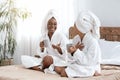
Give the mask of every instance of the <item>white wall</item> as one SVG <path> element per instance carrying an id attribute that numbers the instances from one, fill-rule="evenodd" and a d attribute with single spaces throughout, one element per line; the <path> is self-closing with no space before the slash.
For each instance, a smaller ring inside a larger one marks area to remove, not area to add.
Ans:
<path id="1" fill-rule="evenodd" d="M 83 9 L 87 9 L 90 10 L 96 14 L 99 18 L 100 19 L 103 26 L 120 26 L 120 9 L 119 11 L 120 5 L 120 0 L 79 0 L 79 11 Z"/>

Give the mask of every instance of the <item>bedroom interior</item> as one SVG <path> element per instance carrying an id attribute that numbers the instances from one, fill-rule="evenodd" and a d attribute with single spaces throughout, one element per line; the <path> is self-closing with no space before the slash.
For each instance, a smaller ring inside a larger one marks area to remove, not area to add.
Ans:
<path id="1" fill-rule="evenodd" d="M 11 64 L 10 64 L 6 66 L 0 66 L 0 80 L 119 80 L 120 78 L 120 53 L 120 16 L 119 18 L 120 11 L 118 11 L 120 1 L 116 0 L 97 0 L 99 1 L 94 0 L 90 1 L 86 0 L 65 0 L 67 1 L 61 0 L 57 0 L 59 1 L 53 0 L 49 1 L 45 0 L 43 2 L 31 0 L 28 5 L 28 3 L 27 0 L 18 0 L 18 7 L 24 6 L 25 7 L 32 12 L 32 16 L 30 19 L 29 17 L 27 21 L 19 21 L 18 26 L 18 31 L 16 39 L 18 44 L 15 51 L 14 58 L 14 59 Z M 78 12 L 84 9 L 87 9 L 93 11 L 99 18 L 101 22 L 100 30 L 101 38 L 99 41 L 101 47 L 102 53 L 103 61 L 101 65 L 102 71 L 103 76 L 92 77 L 84 78 L 68 78 L 60 77 L 59 75 L 49 74 L 45 74 L 41 72 L 28 69 L 24 68 L 21 64 L 20 57 L 22 55 L 28 55 L 33 56 L 36 54 L 36 50 L 39 38 L 41 36 L 40 31 L 41 30 L 40 27 L 42 23 L 42 19 L 43 19 L 45 13 L 52 8 L 58 10 L 59 14 L 63 17 L 60 17 L 61 25 L 63 29 L 60 31 L 63 31 L 68 38 L 71 39 L 75 36 L 77 32 L 74 29 L 73 24 L 74 26 L 74 21 Z M 111 74 L 112 72 L 112 75 L 106 76 L 104 76 L 104 74 Z M 56 4 L 54 5 L 53 6 L 53 1 Z M 2 36 L 0 33 L 0 37 Z M 48 5 L 47 7 L 45 6 Z M 43 8 L 44 6 L 44 10 Z M 1 39 L 0 41 L 1 43 Z"/>

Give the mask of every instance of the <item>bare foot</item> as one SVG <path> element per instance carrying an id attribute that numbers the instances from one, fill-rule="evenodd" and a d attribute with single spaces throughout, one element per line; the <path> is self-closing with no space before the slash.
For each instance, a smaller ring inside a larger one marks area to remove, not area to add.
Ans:
<path id="1" fill-rule="evenodd" d="M 107 74 L 101 75 L 103 74 L 96 72 L 98 71 L 95 71 L 94 76 L 108 76 L 113 74 L 111 73 L 112 74 Z"/>
<path id="2" fill-rule="evenodd" d="M 104 74 L 104 76 L 108 76 L 113 74 L 112 73 L 110 74 Z"/>
<path id="3" fill-rule="evenodd" d="M 95 70 L 94 76 L 101 76 L 101 73 L 99 73 L 96 71 Z"/>

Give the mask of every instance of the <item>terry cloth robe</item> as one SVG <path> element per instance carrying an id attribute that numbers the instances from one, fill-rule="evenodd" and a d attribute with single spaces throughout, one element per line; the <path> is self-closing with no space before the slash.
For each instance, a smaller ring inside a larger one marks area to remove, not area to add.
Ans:
<path id="1" fill-rule="evenodd" d="M 40 46 L 39 48 L 38 46 L 37 52 L 38 56 L 39 54 L 41 58 L 42 58 L 47 55 L 49 55 L 53 57 L 54 61 L 54 65 L 59 66 L 65 66 L 61 64 L 66 62 L 67 53 L 66 55 L 66 45 L 68 41 L 65 35 L 62 34 L 56 31 L 53 35 L 51 39 L 51 41 L 48 36 L 49 35 L 44 35 L 41 40 L 45 40 L 44 39 L 46 40 L 47 39 L 49 44 L 48 45 L 50 46 L 46 47 L 45 48 L 44 52 L 41 52 Z M 52 47 L 52 43 L 53 44 L 55 45 L 60 44 L 60 46 L 62 50 L 62 54 L 60 54 L 57 50 Z"/>
<path id="2" fill-rule="evenodd" d="M 30 56 L 26 55 L 22 55 L 21 59 L 23 66 L 26 66 L 24 67 L 29 68 L 35 66 L 42 65 L 42 59 L 45 58 L 43 57 L 47 55 L 52 56 L 52 57 L 54 61 L 54 66 L 66 66 L 66 56 L 67 58 L 66 49 L 66 43 L 68 42 L 66 37 L 62 34 L 58 32 L 55 32 L 52 37 L 51 40 L 50 42 L 50 40 L 48 36 L 49 35 L 44 35 L 41 40 L 47 39 L 49 44 L 49 45 L 47 48 L 46 46 L 44 52 L 41 52 L 40 46 L 39 48 L 38 46 L 37 53 L 41 58 L 37 58 Z M 60 44 L 60 46 L 62 50 L 62 53 L 64 54 L 60 54 L 56 49 L 53 49 L 52 44 L 56 45 L 59 44 Z"/>
<path id="3" fill-rule="evenodd" d="M 66 50 L 65 52 L 66 48 L 66 42 L 68 42 L 66 36 L 65 38 L 65 34 L 64 36 L 63 34 L 58 32 L 60 27 L 59 20 L 57 13 L 55 10 L 50 10 L 45 17 L 45 19 L 43 21 L 41 28 L 41 34 L 42 36 L 40 41 L 39 42 L 39 43 L 44 40 L 47 40 L 48 46 L 46 46 L 44 52 L 41 52 L 40 45 L 38 48 L 37 53 L 41 56 L 40 60 L 41 58 L 40 62 L 35 59 L 33 61 L 33 56 L 31 60 L 30 59 L 29 61 L 30 57 L 29 55 L 29 59 L 25 59 L 26 55 L 25 58 L 23 55 L 22 60 L 22 62 L 24 65 L 28 63 L 24 63 L 26 62 L 29 62 L 30 64 L 31 61 L 37 63 L 35 61 L 39 62 L 39 65 L 42 65 L 41 62 L 44 56 L 48 55 L 52 56 L 54 61 L 54 65 L 59 66 L 65 66 L 66 59 L 65 61 L 66 57 Z M 57 22 L 57 26 L 56 30 L 52 36 L 51 41 L 48 36 L 48 31 L 47 26 L 48 22 L 53 16 L 55 18 Z M 63 54 L 58 53 L 58 51 L 54 49 L 53 50 L 52 44 L 56 45 L 60 44 L 60 46 L 62 50 L 62 52 Z M 37 65 L 36 63 L 35 67 Z M 27 65 L 25 66 L 28 67 Z M 31 67 L 33 66 L 32 64 Z M 29 66 L 30 68 L 30 65 Z"/>
<path id="4" fill-rule="evenodd" d="M 84 44 L 84 48 L 83 51 L 80 51 L 78 48 L 76 51 L 73 55 L 72 57 L 71 55 L 71 59 L 73 59 L 73 62 L 69 62 L 69 63 L 66 69 L 65 70 L 69 78 L 70 77 L 84 77 L 93 76 L 95 72 L 96 71 L 100 72 L 101 70 L 100 66 L 101 56 L 101 52 L 100 48 L 98 44 L 98 41 L 94 38 L 93 37 L 91 33 L 86 33 L 86 34 L 83 39 L 82 42 Z"/>

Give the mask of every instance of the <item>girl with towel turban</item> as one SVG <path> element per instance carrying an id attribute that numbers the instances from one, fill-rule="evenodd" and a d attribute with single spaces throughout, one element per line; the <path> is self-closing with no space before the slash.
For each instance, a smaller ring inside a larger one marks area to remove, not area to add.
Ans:
<path id="1" fill-rule="evenodd" d="M 54 70 L 54 66 L 66 66 L 65 61 L 66 63 L 66 52 L 65 54 L 66 46 L 67 38 L 61 33 L 58 31 L 58 28 L 60 28 L 59 23 L 58 17 L 55 10 L 50 10 L 45 18 L 43 22 L 43 25 L 41 29 L 42 30 L 41 33 L 42 31 L 42 36 L 40 40 L 40 43 L 38 48 L 37 53 L 40 57 L 39 59 L 33 59 L 33 56 L 32 58 L 29 56 L 22 56 L 22 64 L 27 68 L 31 68 L 37 70 L 46 69 L 45 71 L 47 71 L 47 69 L 45 68 L 48 68 L 49 72 L 55 71 Z"/>
<path id="2" fill-rule="evenodd" d="M 75 37 L 79 37 L 74 39 L 76 39 L 80 38 L 81 39 L 81 43 L 79 44 L 74 45 L 76 46 L 71 46 L 69 49 L 69 53 L 71 54 L 71 58 L 75 61 L 71 62 L 69 62 L 66 68 L 57 67 L 56 65 L 55 70 L 55 71 L 61 75 L 61 76 L 66 77 L 87 77 L 95 75 L 97 76 L 98 75 L 101 73 L 100 63 L 101 59 L 101 51 L 98 43 L 98 39 L 100 38 L 99 28 L 100 26 L 100 22 L 98 18 L 93 13 L 89 11 L 84 11 L 80 12 L 75 22 L 75 29 L 79 31 L 78 35 Z M 84 48 L 83 46 L 84 44 Z M 62 71 L 59 71 L 60 70 Z"/>

